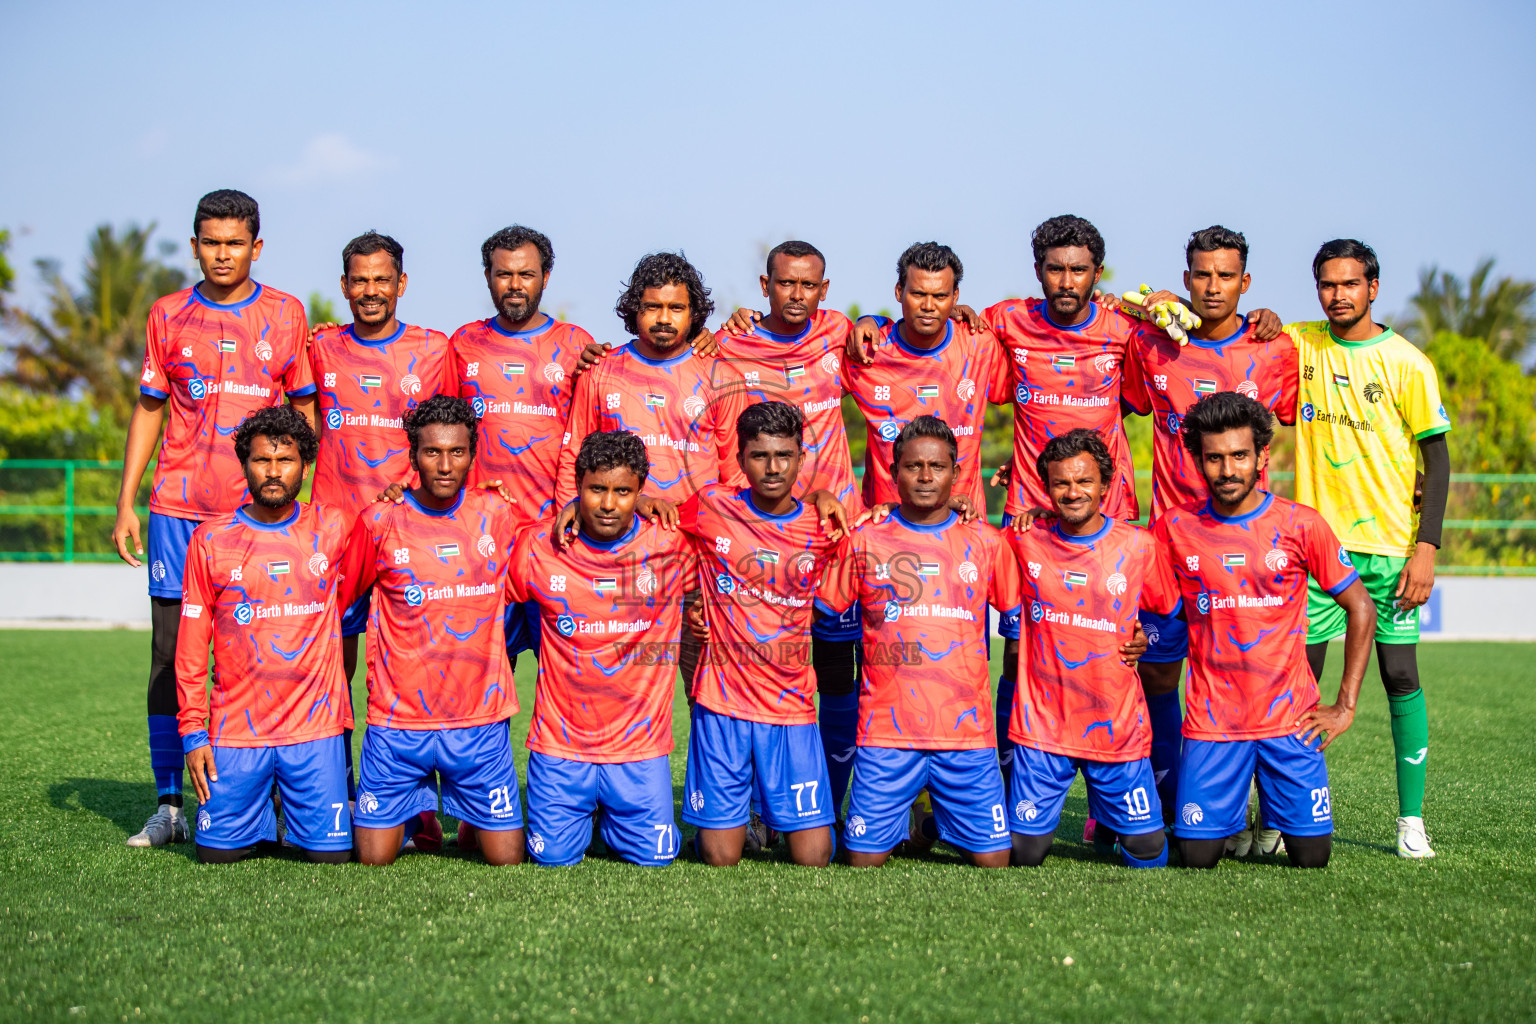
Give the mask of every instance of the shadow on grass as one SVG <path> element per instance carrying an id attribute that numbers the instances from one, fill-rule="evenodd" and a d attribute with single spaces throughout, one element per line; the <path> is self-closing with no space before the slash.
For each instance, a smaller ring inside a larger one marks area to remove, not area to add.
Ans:
<path id="1" fill-rule="evenodd" d="M 50 785 L 48 791 L 49 801 L 53 807 L 65 811 L 86 810 L 110 822 L 121 831 L 124 839 L 138 832 L 144 821 L 154 810 L 158 800 L 156 788 L 152 783 L 89 778 L 72 778 Z"/>

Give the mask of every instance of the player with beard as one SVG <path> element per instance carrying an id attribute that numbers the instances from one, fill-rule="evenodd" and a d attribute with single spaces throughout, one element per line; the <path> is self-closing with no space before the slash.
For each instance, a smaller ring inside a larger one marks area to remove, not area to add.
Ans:
<path id="1" fill-rule="evenodd" d="M 242 509 L 204 521 L 194 532 L 187 553 L 175 666 L 179 700 L 178 729 L 199 803 L 196 836 L 198 858 L 204 863 L 230 863 L 279 838 L 271 793 L 275 783 L 282 800 L 288 840 L 314 862 L 341 863 L 350 859 L 352 843 L 342 733 L 353 724 L 338 642 L 339 574 L 349 523 L 340 509 L 298 501 L 306 467 L 315 460 L 318 442 L 305 417 L 289 406 L 257 410 L 235 429 L 233 447 L 253 500 Z M 207 678 L 210 644 L 215 659 L 211 700 Z"/>
<path id="2" fill-rule="evenodd" d="M 1165 549 L 1150 534 L 1099 512 L 1104 485 L 1114 472 L 1110 451 L 1095 432 L 1079 428 L 1048 442 L 1036 465 L 1050 490 L 1056 517 L 1021 534 L 1006 534 L 1027 571 L 1022 581 L 1026 607 L 1020 688 L 1009 727 L 1013 747 L 1010 792 L 1013 864 L 1037 867 L 1050 850 L 1067 792 L 1079 770 L 1085 778 L 1090 814 L 1116 831 L 1122 863 L 1133 868 L 1160 867 L 1167 863 L 1167 849 L 1150 752 L 1152 743 L 1147 704 L 1135 671 L 1118 654 L 1119 636 L 1134 636 L 1139 608 L 1170 617 L 1179 610 L 1180 596 Z"/>
<path id="3" fill-rule="evenodd" d="M 594 343 L 591 335 L 577 326 L 554 319 L 539 309 L 555 259 L 551 242 L 543 233 L 517 224 L 492 234 L 480 247 L 485 277 L 496 316 L 464 325 L 451 337 L 452 373 L 459 396 L 469 400 L 480 420 L 476 456 L 469 485 L 499 487 L 517 500 L 514 508 L 519 529 L 547 518 L 555 508 L 556 472 L 573 390 L 573 374 L 584 348 Z M 513 662 L 521 651 L 538 652 L 537 609 L 508 606 L 505 628 L 508 656 Z"/>
<path id="4" fill-rule="evenodd" d="M 1450 478 L 1450 461 L 1446 437 L 1451 425 L 1441 400 L 1435 366 L 1420 350 L 1372 318 L 1379 282 L 1379 261 L 1372 248 L 1354 239 L 1338 239 L 1324 244 L 1315 256 L 1312 272 L 1327 321 L 1291 324 L 1302 368 L 1297 429 L 1297 499 L 1318 509 L 1339 535 L 1376 607 L 1376 654 L 1381 677 L 1387 691 L 1398 795 L 1397 851 L 1404 859 L 1434 857 L 1422 816 L 1427 771 L 1428 719 L 1416 658 L 1420 608 L 1431 596 Z M 1314 583 L 1309 593 L 1308 660 L 1315 675 L 1321 677 L 1329 641 L 1346 634 L 1346 624 L 1326 593 Z M 1422 512 L 1414 523 L 1415 466 L 1420 456 L 1424 465 Z"/>
<path id="5" fill-rule="evenodd" d="M 204 277 L 197 284 L 157 300 L 148 314 L 140 393 L 129 424 L 113 536 L 120 558 L 136 568 L 144 565 L 139 519 L 133 507 L 144 472 L 159 446 L 148 524 L 149 593 L 152 605 L 151 663 L 147 705 L 150 758 L 158 795 L 158 807 L 128 846 L 151 847 L 189 839 L 183 805 L 183 757 L 177 730 L 177 684 L 175 668 L 185 558 L 191 536 L 201 522 L 233 512 L 248 499 L 246 479 L 226 440 L 251 413 L 289 400 L 312 425 L 315 413 L 315 387 L 306 355 L 307 329 L 303 305 L 294 297 L 251 280 L 251 270 L 262 249 L 258 204 L 242 191 L 218 190 L 199 199 L 190 246 Z"/>
<path id="6" fill-rule="evenodd" d="M 1323 750 L 1351 726 L 1375 627 L 1376 609 L 1348 555 L 1320 513 L 1259 488 L 1273 432 L 1271 412 L 1258 402 L 1233 391 L 1203 397 L 1187 411 L 1182 428 L 1185 445 L 1208 482 L 1208 501 L 1174 508 L 1159 519 L 1152 532 L 1170 551 L 1189 621 L 1190 666 L 1175 831 L 1185 867 L 1213 867 L 1220 860 L 1228 838 L 1246 827 L 1249 789 L 1257 772 L 1262 827 L 1280 830 L 1290 862 L 1299 867 L 1324 867 L 1331 853 L 1331 796 Z M 1321 705 L 1317 681 L 1305 662 L 1308 575 L 1343 609 L 1347 620 L 1345 668 L 1335 704 Z"/>

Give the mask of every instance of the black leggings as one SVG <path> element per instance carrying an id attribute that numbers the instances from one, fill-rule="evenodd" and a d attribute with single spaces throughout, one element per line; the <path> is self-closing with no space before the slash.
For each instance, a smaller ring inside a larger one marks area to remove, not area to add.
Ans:
<path id="1" fill-rule="evenodd" d="M 1417 644 L 1386 644 L 1377 642 L 1375 647 L 1381 679 L 1388 695 L 1392 697 L 1408 696 L 1421 688 L 1416 656 Z M 1329 642 L 1307 644 L 1307 660 L 1315 680 L 1320 680 L 1325 663 Z"/>
<path id="2" fill-rule="evenodd" d="M 1331 854 L 1331 836 L 1303 837 L 1284 835 L 1287 855 L 1292 865 L 1299 868 L 1320 868 L 1327 865 Z M 1179 848 L 1184 867 L 1208 869 L 1216 866 L 1223 856 L 1226 838 L 1211 839 L 1178 839 Z"/>
<path id="3" fill-rule="evenodd" d="M 179 709 L 175 672 L 175 658 L 181 608 L 180 600 L 152 597 L 152 652 L 147 704 L 147 714 L 177 716 Z"/>
<path id="4" fill-rule="evenodd" d="M 858 653 L 859 641 L 837 641 L 825 640 L 812 636 L 812 664 L 816 677 L 818 693 L 824 696 L 845 696 L 855 693 L 862 679 L 862 665 Z"/>

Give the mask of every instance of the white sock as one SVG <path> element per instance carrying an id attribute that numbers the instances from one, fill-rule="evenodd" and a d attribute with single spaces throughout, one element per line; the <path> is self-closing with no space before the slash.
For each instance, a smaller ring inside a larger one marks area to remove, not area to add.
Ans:
<path id="1" fill-rule="evenodd" d="M 165 806 L 173 820 L 183 814 L 184 808 L 176 806 L 172 804 L 166 804 Z"/>

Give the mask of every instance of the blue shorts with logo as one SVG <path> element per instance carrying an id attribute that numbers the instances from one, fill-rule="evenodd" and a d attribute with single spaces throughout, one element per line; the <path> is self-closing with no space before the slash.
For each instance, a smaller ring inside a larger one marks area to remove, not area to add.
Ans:
<path id="1" fill-rule="evenodd" d="M 998 633 L 1003 639 L 1016 641 L 1020 639 L 1020 616 L 1016 614 L 1000 614 Z M 1006 530 L 1010 527 L 1015 518 L 1014 514 L 1006 513 L 1002 516 L 1000 528 Z"/>
<path id="2" fill-rule="evenodd" d="M 764 822 L 777 831 L 790 832 L 830 825 L 836 820 L 830 796 L 830 783 L 819 728 L 815 723 L 797 725 L 767 724 L 729 717 L 696 704 L 692 714 L 685 782 L 683 821 L 700 828 L 727 829 L 748 825 L 754 795 Z"/>
<path id="3" fill-rule="evenodd" d="M 345 609 L 341 618 L 341 636 L 347 637 L 365 634 L 371 605 L 371 599 L 372 587 Z"/>
<path id="4" fill-rule="evenodd" d="M 929 751 L 859 746 L 855 753 L 851 793 L 844 839 L 848 850 L 873 854 L 891 850 L 908 837 L 911 804 L 925 787 L 931 796 L 940 840 L 971 853 L 995 852 L 1011 848 L 1009 829 L 1004 807 L 1005 795 L 995 748 Z"/>
<path id="5" fill-rule="evenodd" d="M 607 847 L 624 860 L 642 866 L 665 866 L 677 856 L 680 836 L 673 815 L 672 775 L 669 758 L 665 755 L 637 762 L 597 763 L 575 761 L 535 751 L 530 754 L 527 772 L 528 810 L 527 848 L 535 863 L 546 866 L 567 866 L 580 863 L 591 840 L 592 815 L 600 811 L 599 831 Z"/>
<path id="6" fill-rule="evenodd" d="M 183 572 L 187 552 L 193 532 L 202 523 L 198 520 L 186 519 L 150 512 L 148 520 L 147 555 L 149 570 L 148 594 L 153 597 L 181 600 L 183 593 Z"/>
<path id="7" fill-rule="evenodd" d="M 260 747 L 212 747 L 218 781 L 209 780 L 209 799 L 199 807 L 196 820 L 196 844 L 213 849 L 241 849 L 262 841 L 277 841 L 276 819 L 270 794 L 275 779 L 281 798 L 288 840 L 302 849 L 317 851 L 350 850 L 353 844 L 347 800 L 347 777 L 343 736 L 339 735 L 295 744 Z"/>
<path id="8" fill-rule="evenodd" d="M 1139 612 L 1139 619 L 1148 641 L 1148 649 L 1140 658 L 1140 662 L 1160 664 L 1175 663 L 1186 659 L 1188 655 L 1188 623 L 1179 616 L 1177 608 L 1171 615 L 1163 615 L 1142 608 Z"/>
<path id="9" fill-rule="evenodd" d="M 531 651 L 537 659 L 539 650 L 540 634 L 540 610 L 536 601 L 513 602 L 506 605 L 504 611 L 504 629 L 507 653 L 510 660 L 523 651 Z"/>
<path id="10" fill-rule="evenodd" d="M 1214 741 L 1184 738 L 1173 833 L 1178 837 L 1193 839 L 1219 838 L 1233 835 L 1247 828 L 1248 794 L 1256 775 L 1263 825 L 1299 837 L 1323 836 L 1333 833 L 1328 775 L 1324 755 L 1314 746 L 1306 746 L 1295 735 L 1254 740 Z"/>
<path id="11" fill-rule="evenodd" d="M 815 607 L 811 634 L 817 639 L 836 642 L 852 642 L 861 640 L 863 635 L 863 626 L 860 611 L 860 605 L 856 602 L 843 613 L 835 613 L 825 606 L 819 603 Z"/>
<path id="12" fill-rule="evenodd" d="M 437 809 L 437 790 L 434 777 L 440 778 L 444 811 L 480 829 L 495 831 L 523 828 L 520 794 L 507 721 L 475 726 L 429 730 L 413 730 L 369 725 L 364 737 L 357 788 L 356 823 L 360 827 L 384 829 L 402 825 L 419 813 Z"/>
<path id="13" fill-rule="evenodd" d="M 1090 817 L 1109 825 L 1119 835 L 1138 835 L 1163 829 L 1162 811 L 1149 758 L 1125 762 L 1100 762 L 1051 753 L 1015 743 L 1009 785 L 1013 832 L 1029 836 L 1047 835 L 1057 830 L 1067 793 L 1078 772 L 1082 771 L 1086 784 Z"/>

